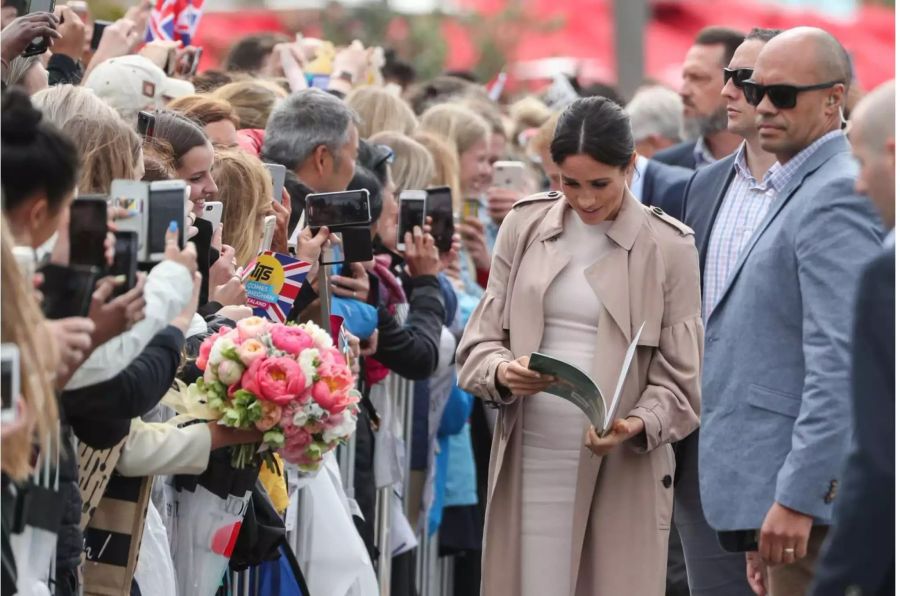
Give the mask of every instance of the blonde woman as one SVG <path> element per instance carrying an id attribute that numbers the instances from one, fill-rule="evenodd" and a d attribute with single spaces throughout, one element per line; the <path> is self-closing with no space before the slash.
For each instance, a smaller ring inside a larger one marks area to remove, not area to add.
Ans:
<path id="1" fill-rule="evenodd" d="M 223 203 L 223 243 L 232 246 L 239 266 L 244 267 L 257 255 L 262 235 L 264 217 L 274 213 L 272 205 L 272 185 L 269 173 L 259 160 L 239 149 L 230 149 L 217 151 L 213 175 L 219 189 L 216 199 Z"/>
<path id="2" fill-rule="evenodd" d="M 19 348 L 20 376 L 20 395 L 22 403 L 17 422 L 11 428 L 4 425 L 0 453 L 0 467 L 4 473 L 17 482 L 26 478 L 31 469 L 32 449 L 36 438 L 38 445 L 53 445 L 51 438 L 57 433 L 58 416 L 53 381 L 58 362 L 58 351 L 54 341 L 45 341 L 48 334 L 43 316 L 32 291 L 32 281 L 23 277 L 16 263 L 12 249 L 13 236 L 4 217 L 2 221 L 2 245 L 0 273 L 0 337 L 3 343 L 13 343 Z"/>
<path id="3" fill-rule="evenodd" d="M 414 113 L 407 103 L 397 95 L 382 87 L 369 86 L 357 88 L 347 96 L 346 103 L 360 115 L 361 122 L 358 127 L 361 138 L 368 139 L 377 133 L 386 131 L 402 133 L 406 135 L 412 134 L 418 124 Z"/>
<path id="4" fill-rule="evenodd" d="M 490 127 L 484 119 L 472 110 L 463 106 L 454 104 L 441 104 L 426 110 L 421 119 L 421 130 L 433 133 L 449 142 L 455 151 L 459 162 L 459 182 L 464 198 L 476 198 L 486 191 L 491 180 L 491 168 L 489 160 Z"/>
<path id="5" fill-rule="evenodd" d="M 88 89 L 69 85 L 59 85 L 37 93 L 33 98 L 33 104 L 42 111 L 47 119 L 58 127 L 78 144 L 82 162 L 78 187 L 80 193 L 108 193 L 113 179 L 140 179 L 143 174 L 142 142 L 138 134 L 110 107 Z"/>
<path id="6" fill-rule="evenodd" d="M 385 145 L 393 151 L 394 159 L 390 169 L 396 193 L 411 189 L 423 189 L 430 186 L 434 186 L 433 181 L 435 173 L 435 167 L 434 160 L 430 151 L 420 143 L 402 133 L 385 131 L 375 134 L 368 140 L 375 145 Z"/>
<path id="7" fill-rule="evenodd" d="M 462 195 L 459 184 L 459 160 L 453 147 L 449 142 L 434 134 L 419 130 L 411 137 L 429 151 L 434 165 L 433 176 L 429 182 L 430 186 L 449 186 L 451 190 L 455 213 L 462 213 Z"/>
<path id="8" fill-rule="evenodd" d="M 239 118 L 239 129 L 265 129 L 270 115 L 278 103 L 288 96 L 288 92 L 282 87 L 276 83 L 261 79 L 248 80 L 230 83 L 219 88 L 212 94 L 213 98 L 224 100 L 231 104 Z"/>
<path id="9" fill-rule="evenodd" d="M 237 146 L 237 128 L 241 122 L 236 111 L 228 101 L 205 95 L 199 95 L 195 94 L 182 97 L 174 100 L 167 105 L 167 109 L 183 114 L 203 127 L 213 145 L 229 148 Z"/>

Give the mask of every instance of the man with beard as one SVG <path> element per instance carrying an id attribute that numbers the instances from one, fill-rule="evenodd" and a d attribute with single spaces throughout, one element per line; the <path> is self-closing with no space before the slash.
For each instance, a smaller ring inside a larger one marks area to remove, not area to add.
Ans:
<path id="1" fill-rule="evenodd" d="M 728 122 L 725 102 L 720 93 L 722 89 L 722 68 L 729 64 L 737 47 L 744 41 L 744 34 L 734 30 L 720 27 L 708 27 L 700 32 L 686 55 L 682 71 L 683 83 L 680 92 L 683 105 L 682 137 L 688 140 L 655 154 L 652 159 L 668 164 L 697 169 L 715 162 L 734 152 L 741 142 L 741 137 L 728 131 Z"/>

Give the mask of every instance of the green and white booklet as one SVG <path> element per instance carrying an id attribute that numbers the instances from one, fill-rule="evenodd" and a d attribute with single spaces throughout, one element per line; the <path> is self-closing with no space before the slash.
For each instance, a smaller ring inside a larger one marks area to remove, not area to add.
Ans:
<path id="1" fill-rule="evenodd" d="M 545 389 L 546 393 L 558 396 L 574 404 L 586 414 L 601 437 L 610 430 L 618 409 L 626 376 L 634 357 L 637 345 L 645 324 L 641 324 L 626 353 L 614 394 L 608 408 L 605 399 L 598 385 L 580 368 L 558 359 L 538 352 L 531 353 L 529 369 L 543 374 L 552 375 L 556 378 L 555 382 Z"/>

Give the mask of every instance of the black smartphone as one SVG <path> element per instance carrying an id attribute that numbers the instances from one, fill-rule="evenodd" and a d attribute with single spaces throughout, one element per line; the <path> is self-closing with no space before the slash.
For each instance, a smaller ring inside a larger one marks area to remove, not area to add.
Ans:
<path id="1" fill-rule="evenodd" d="M 736 531 L 731 531 L 717 532 L 717 537 L 720 545 L 725 551 L 737 553 L 740 552 L 749 552 L 758 550 L 758 532 L 754 530 L 740 530 Z"/>
<path id="2" fill-rule="evenodd" d="M 98 48 L 103 35 L 103 33 L 106 27 L 112 24 L 112 21 L 95 20 L 94 23 L 90 46 L 92 50 L 96 51 Z"/>
<path id="3" fill-rule="evenodd" d="M 23 58 L 35 55 L 39 55 L 44 53 L 50 48 L 50 41 L 48 37 L 35 37 L 22 53 Z M 41 12 L 45 12 L 54 13 L 56 3 L 55 0 L 29 0 L 27 7 L 26 14 Z"/>
<path id="4" fill-rule="evenodd" d="M 440 252 L 450 252 L 452 245 L 452 238 L 455 231 L 451 187 L 444 186 L 427 189 L 427 194 L 425 210 L 425 215 L 432 217 L 431 233 Z"/>
<path id="5" fill-rule="evenodd" d="M 401 251 L 405 251 L 405 239 L 406 233 L 412 234 L 415 226 L 423 227 L 425 220 L 425 206 L 427 195 L 425 191 L 417 190 L 408 190 L 401 193 L 399 199 L 399 214 L 397 248 Z"/>
<path id="6" fill-rule="evenodd" d="M 113 296 L 119 296 L 134 288 L 137 280 L 138 260 L 138 233 L 131 231 L 116 231 L 115 236 L 115 255 L 112 268 L 110 270 L 110 275 L 125 277 L 125 283 L 116 287 Z"/>
<path id="7" fill-rule="evenodd" d="M 43 296 L 42 309 L 47 319 L 58 319 L 72 317 L 85 317 L 89 312 L 91 300 L 95 285 L 100 273 L 98 268 L 73 265 L 67 267 L 51 263 L 46 265 L 39 270 L 44 279 L 40 289 Z"/>
<path id="8" fill-rule="evenodd" d="M 315 193 L 306 196 L 306 203 L 307 225 L 314 230 L 320 227 L 338 228 L 348 226 L 369 225 L 371 221 L 371 214 L 368 190 L 358 190 L 329 193 Z"/>
<path id="9" fill-rule="evenodd" d="M 142 111 L 138 113 L 137 130 L 139 134 L 146 138 L 154 138 L 155 120 L 155 115 L 146 111 Z"/>
<path id="10" fill-rule="evenodd" d="M 372 260 L 373 254 L 371 231 L 368 226 L 349 226 L 340 228 L 332 233 L 339 239 L 327 251 L 323 251 L 320 264 L 331 265 L 345 264 L 356 262 L 364 262 Z M 342 269 L 342 275 L 352 276 L 352 273 L 347 273 L 348 269 Z"/>
<path id="11" fill-rule="evenodd" d="M 84 195 L 79 197 L 71 204 L 69 229 L 70 241 L 70 264 L 96 267 L 102 271 L 106 269 L 105 244 L 108 229 L 107 218 L 107 197 L 100 195 Z"/>
<path id="12" fill-rule="evenodd" d="M 191 65 L 188 74 L 192 77 L 197 73 L 203 51 L 203 47 L 197 47 L 193 52 Z"/>
<path id="13" fill-rule="evenodd" d="M 147 243 L 147 257 L 149 262 L 158 262 L 164 258 L 166 234 L 172 221 L 177 224 L 179 249 L 184 247 L 186 210 L 186 200 L 185 195 L 186 185 L 183 180 L 152 182 L 149 187 L 148 202 Z"/>

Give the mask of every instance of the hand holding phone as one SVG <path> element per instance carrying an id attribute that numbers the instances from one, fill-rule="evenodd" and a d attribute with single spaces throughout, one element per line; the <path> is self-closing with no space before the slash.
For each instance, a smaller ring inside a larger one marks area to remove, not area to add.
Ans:
<path id="1" fill-rule="evenodd" d="M 401 252 L 406 251 L 406 238 L 408 234 L 412 234 L 415 227 L 424 228 L 425 224 L 425 205 L 427 197 L 426 191 L 420 190 L 408 190 L 401 193 L 399 199 L 399 221 L 398 228 L 397 249 Z"/>
<path id="2" fill-rule="evenodd" d="M 24 57 L 43 54 L 50 48 L 54 40 L 62 38 L 62 34 L 58 31 L 58 19 L 52 14 L 55 10 L 55 0 L 29 0 L 25 16 L 16 19 L 10 26 L 11 27 L 22 19 L 22 28 L 4 32 L 3 38 L 10 36 L 12 44 L 9 55 L 13 56 L 20 54 Z M 6 47 L 4 47 L 4 56 L 6 53 Z M 24 36 L 30 33 L 29 38 Z"/>
<path id="3" fill-rule="evenodd" d="M 203 211 L 201 218 L 211 223 L 213 230 L 217 230 L 222 221 L 222 217 L 224 209 L 222 201 L 209 201 L 204 203 Z"/>
<path id="4" fill-rule="evenodd" d="M 433 237 L 429 234 L 425 234 L 421 228 L 412 232 L 408 232 L 406 236 L 404 259 L 412 277 L 427 276 L 436 276 L 440 271 L 441 265 L 439 252 L 434 243 Z"/>
<path id="5" fill-rule="evenodd" d="M 425 211 L 426 217 L 431 217 L 431 233 L 435 239 L 435 244 L 442 253 L 450 252 L 452 245 L 455 229 L 451 189 L 445 186 L 427 189 L 427 194 Z"/>

